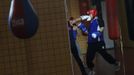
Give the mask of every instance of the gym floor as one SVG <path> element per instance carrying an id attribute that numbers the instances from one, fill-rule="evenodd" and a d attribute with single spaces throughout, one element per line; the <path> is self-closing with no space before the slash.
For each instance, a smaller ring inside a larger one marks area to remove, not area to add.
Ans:
<path id="1" fill-rule="evenodd" d="M 101 56 L 98 54 L 96 54 L 95 65 L 95 69 L 96 67 L 95 71 L 95 75 L 115 75 L 115 72 L 112 66 L 113 65 L 111 65 L 105 61 L 102 57 L 103 56 Z M 79 68 L 76 62 L 74 60 L 74 75 L 81 75 Z M 108 50 L 108 54 L 109 53 L 114 56 L 114 50 L 112 49 L 113 50 Z M 85 56 L 85 55 L 86 54 L 82 55 Z"/>

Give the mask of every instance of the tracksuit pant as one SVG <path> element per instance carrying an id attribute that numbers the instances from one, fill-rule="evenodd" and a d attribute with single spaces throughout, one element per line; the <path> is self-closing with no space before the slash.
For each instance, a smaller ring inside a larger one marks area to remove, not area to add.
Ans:
<path id="1" fill-rule="evenodd" d="M 87 61 L 86 62 L 87 65 L 90 70 L 93 70 L 94 66 L 93 60 L 94 60 L 96 52 L 98 52 L 107 62 L 111 64 L 115 64 L 116 63 L 116 59 L 115 59 L 109 54 L 107 52 L 105 48 L 105 44 L 104 41 L 100 41 L 102 42 L 90 43 L 88 43 L 87 53 L 86 58 Z"/>

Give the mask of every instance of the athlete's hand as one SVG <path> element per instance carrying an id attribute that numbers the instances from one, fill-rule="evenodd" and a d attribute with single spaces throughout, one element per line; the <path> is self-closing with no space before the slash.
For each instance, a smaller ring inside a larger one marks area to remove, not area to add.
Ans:
<path id="1" fill-rule="evenodd" d="M 92 34 L 92 38 L 96 39 L 97 38 L 97 34 L 93 33 Z"/>

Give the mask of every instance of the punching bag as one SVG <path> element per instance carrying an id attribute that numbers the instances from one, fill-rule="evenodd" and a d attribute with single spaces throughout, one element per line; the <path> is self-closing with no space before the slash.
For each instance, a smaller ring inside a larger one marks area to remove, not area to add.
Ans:
<path id="1" fill-rule="evenodd" d="M 8 23 L 10 31 L 17 37 L 20 38 L 24 39 L 32 37 L 36 32 L 38 27 L 38 18 L 36 13 L 34 9 L 33 8 L 32 4 L 31 4 L 30 0 L 11 0 L 10 10 L 9 12 Z"/>
<path id="2" fill-rule="evenodd" d="M 105 26 L 104 21 L 102 15 L 102 11 L 101 0 L 95 0 L 91 3 L 94 4 L 95 4 L 98 12 L 98 15 L 97 15 L 99 19 L 98 21 L 100 26 Z"/>
<path id="3" fill-rule="evenodd" d="M 89 1 L 87 0 L 79 0 L 79 5 L 80 11 L 80 15 L 84 15 L 88 13 L 86 13 L 87 11 L 88 9 L 89 11 Z"/>
<path id="4" fill-rule="evenodd" d="M 125 0 L 126 13 L 127 17 L 127 22 L 128 32 L 130 40 L 133 40 L 134 42 L 134 0 Z"/>
<path id="5" fill-rule="evenodd" d="M 119 24 L 117 12 L 117 6 L 116 2 L 117 4 L 116 0 L 106 0 L 106 6 L 107 16 L 107 20 L 108 24 L 107 22 L 108 26 L 108 34 L 110 39 L 112 40 L 116 40 L 120 38 L 119 28 Z"/>

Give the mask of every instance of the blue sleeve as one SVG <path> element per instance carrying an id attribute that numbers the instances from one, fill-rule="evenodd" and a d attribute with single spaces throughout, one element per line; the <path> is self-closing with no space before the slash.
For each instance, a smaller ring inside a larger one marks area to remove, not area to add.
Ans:
<path id="1" fill-rule="evenodd" d="M 87 32 L 87 29 L 83 23 L 80 23 L 78 26 L 79 29 L 83 32 Z"/>

